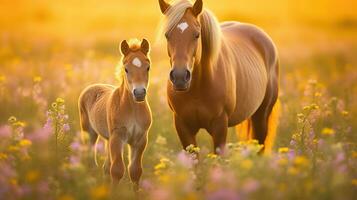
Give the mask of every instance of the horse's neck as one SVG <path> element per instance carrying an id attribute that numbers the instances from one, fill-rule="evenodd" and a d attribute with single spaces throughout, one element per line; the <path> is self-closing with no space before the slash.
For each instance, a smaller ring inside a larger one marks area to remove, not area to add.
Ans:
<path id="1" fill-rule="evenodd" d="M 213 73 L 214 69 L 213 69 L 216 64 L 217 63 L 209 63 L 208 60 L 210 60 L 202 57 L 199 63 L 195 63 L 192 73 L 192 74 L 191 88 L 194 90 L 201 90 L 203 86 L 204 87 L 210 87 L 208 86 L 212 83 L 213 77 Z"/>
<path id="2" fill-rule="evenodd" d="M 194 89 L 199 89 L 210 83 L 212 74 L 211 66 L 207 64 L 202 63 L 199 63 L 195 64 L 192 74 L 192 78 L 191 87 Z"/>

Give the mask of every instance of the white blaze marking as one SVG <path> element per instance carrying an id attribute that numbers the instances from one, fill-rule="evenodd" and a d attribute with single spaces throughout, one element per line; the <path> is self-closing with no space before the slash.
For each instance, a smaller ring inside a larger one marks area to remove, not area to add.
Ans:
<path id="1" fill-rule="evenodd" d="M 183 22 L 179 24 L 178 23 L 177 28 L 179 28 L 181 31 L 182 34 L 189 26 L 187 23 L 188 22 Z"/>
<path id="2" fill-rule="evenodd" d="M 142 65 L 142 61 L 141 63 L 140 59 L 136 58 L 134 58 L 132 62 L 132 64 L 136 66 L 137 67 L 141 67 Z"/>

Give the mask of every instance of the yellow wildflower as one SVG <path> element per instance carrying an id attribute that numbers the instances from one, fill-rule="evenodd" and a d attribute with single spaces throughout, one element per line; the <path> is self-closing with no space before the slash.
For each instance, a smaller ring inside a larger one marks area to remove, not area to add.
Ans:
<path id="1" fill-rule="evenodd" d="M 213 159 L 217 158 L 217 155 L 212 153 L 210 153 L 206 155 L 208 156 L 206 157 Z"/>
<path id="2" fill-rule="evenodd" d="M 309 165 L 309 161 L 306 157 L 302 156 L 297 156 L 294 160 L 294 164 L 296 164 L 298 166 L 307 167 Z"/>
<path id="3" fill-rule="evenodd" d="M 281 153 L 285 153 L 289 152 L 289 148 L 287 147 L 282 147 L 278 149 L 278 152 Z"/>
<path id="4" fill-rule="evenodd" d="M 75 200 L 75 198 L 69 195 L 64 195 L 60 196 L 57 200 Z"/>
<path id="5" fill-rule="evenodd" d="M 314 110 L 319 109 L 319 106 L 316 104 L 311 104 L 310 107 L 313 111 Z"/>
<path id="6" fill-rule="evenodd" d="M 313 139 L 313 144 L 316 145 L 318 144 L 318 140 L 317 139 Z"/>
<path id="7" fill-rule="evenodd" d="M 241 167 L 244 169 L 248 170 L 252 168 L 253 164 L 253 162 L 251 160 L 247 159 L 245 160 L 243 160 L 241 164 Z"/>
<path id="8" fill-rule="evenodd" d="M 20 139 L 19 146 L 24 147 L 28 147 L 32 145 L 32 142 L 30 140 L 26 139 L 22 139 L 21 141 Z"/>
<path id="9" fill-rule="evenodd" d="M 16 117 L 12 116 L 8 119 L 9 124 L 10 123 L 13 123 L 17 121 Z"/>
<path id="10" fill-rule="evenodd" d="M 57 108 L 57 103 L 55 102 L 51 104 L 52 108 Z"/>
<path id="11" fill-rule="evenodd" d="M 344 116 L 348 116 L 349 112 L 345 110 L 340 113 Z"/>
<path id="12" fill-rule="evenodd" d="M 65 102 L 64 99 L 60 98 L 57 98 L 56 101 L 58 104 L 63 104 Z"/>
<path id="13" fill-rule="evenodd" d="M 195 146 L 191 144 L 192 145 L 190 145 L 186 147 L 186 151 L 188 151 L 190 153 L 199 153 L 200 152 L 200 148 Z"/>
<path id="14" fill-rule="evenodd" d="M 355 158 L 357 158 L 357 151 L 353 151 L 352 153 L 352 157 Z"/>
<path id="15" fill-rule="evenodd" d="M 311 109 L 311 106 L 304 106 L 303 109 L 305 111 L 307 111 Z"/>
<path id="16" fill-rule="evenodd" d="M 357 186 L 357 179 L 354 179 L 351 181 L 352 185 Z"/>
<path id="17" fill-rule="evenodd" d="M 155 165 L 154 169 L 157 170 L 165 169 L 167 166 L 164 162 L 160 162 L 159 164 Z"/>
<path id="18" fill-rule="evenodd" d="M 104 185 L 100 185 L 92 189 L 91 188 L 90 194 L 93 199 L 104 199 L 108 198 L 109 192 L 108 186 L 107 186 L 103 184 Z"/>
<path id="19" fill-rule="evenodd" d="M 40 76 L 36 76 L 33 78 L 33 82 L 38 83 L 42 81 L 42 77 Z"/>
<path id="20" fill-rule="evenodd" d="M 314 96 L 315 94 L 315 97 L 321 97 L 322 96 L 321 92 L 315 92 Z"/>
<path id="21" fill-rule="evenodd" d="M 320 132 L 324 135 L 331 135 L 335 134 L 335 130 L 330 128 L 325 128 Z"/>
<path id="22" fill-rule="evenodd" d="M 35 170 L 31 170 L 27 172 L 25 176 L 26 181 L 30 183 L 34 183 L 35 182 L 40 178 L 40 174 L 39 171 Z"/>
<path id="23" fill-rule="evenodd" d="M 259 141 L 257 140 L 250 140 L 249 139 L 248 144 L 257 145 L 259 144 Z"/>
<path id="24" fill-rule="evenodd" d="M 11 152 L 15 152 L 19 151 L 19 147 L 14 145 L 10 145 L 8 148 L 9 151 Z"/>
<path id="25" fill-rule="evenodd" d="M 7 154 L 3 153 L 0 153 L 0 160 L 6 160 L 8 158 Z"/>
<path id="26" fill-rule="evenodd" d="M 23 127 L 26 125 L 24 122 L 20 121 L 17 121 L 13 123 L 14 126 Z"/>
<path id="27" fill-rule="evenodd" d="M 303 119 L 304 118 L 304 114 L 302 113 L 298 113 L 297 116 L 299 119 Z"/>
<path id="28" fill-rule="evenodd" d="M 11 178 L 9 181 L 10 184 L 14 186 L 16 186 L 18 183 L 16 179 L 15 178 Z"/>

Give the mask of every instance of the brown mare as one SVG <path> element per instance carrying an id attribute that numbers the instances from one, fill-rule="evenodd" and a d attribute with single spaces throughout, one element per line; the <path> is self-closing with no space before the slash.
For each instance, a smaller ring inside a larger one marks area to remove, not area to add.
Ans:
<path id="1" fill-rule="evenodd" d="M 89 133 L 92 144 L 94 144 L 99 136 L 109 141 L 108 148 L 108 156 L 104 165 L 104 170 L 108 170 L 115 184 L 122 178 L 124 173 L 123 150 L 125 144 L 129 144 L 130 148 L 130 158 L 129 175 L 132 181 L 137 184 L 142 173 L 142 158 L 147 142 L 147 134 L 151 124 L 152 117 L 149 105 L 146 100 L 146 90 L 148 85 L 150 62 L 148 55 L 149 51 L 149 44 L 147 40 L 143 39 L 141 43 L 137 41 L 129 45 L 124 39 L 120 47 L 122 55 L 121 68 L 121 84 L 117 87 L 104 84 L 97 84 L 87 87 L 80 96 L 79 101 L 80 120 L 82 130 Z"/>
<path id="2" fill-rule="evenodd" d="M 161 33 L 166 35 L 168 53 L 171 65 L 170 82 L 167 86 L 168 102 L 174 114 L 175 126 L 179 137 L 184 148 L 191 144 L 196 145 L 195 136 L 200 128 L 206 129 L 212 137 L 215 153 L 224 149 L 228 127 L 236 126 L 247 120 L 254 131 L 247 137 L 258 140 L 260 144 L 265 144 L 265 151 L 270 150 L 275 133 L 271 130 L 275 124 L 271 121 L 277 121 L 274 106 L 277 102 L 278 92 L 279 62 L 276 48 L 269 36 L 258 27 L 248 24 L 231 21 L 219 24 L 212 13 L 203 8 L 203 0 L 196 0 L 194 4 L 187 0 L 178 0 L 172 4 L 159 0 L 160 9 L 164 16 Z"/>

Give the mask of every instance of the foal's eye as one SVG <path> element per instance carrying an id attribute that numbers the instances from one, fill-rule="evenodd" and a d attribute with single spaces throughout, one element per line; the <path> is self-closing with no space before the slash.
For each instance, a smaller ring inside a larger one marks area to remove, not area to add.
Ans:
<path id="1" fill-rule="evenodd" d="M 147 71 L 151 70 L 150 69 L 150 65 L 148 68 L 147 66 Z"/>
<path id="2" fill-rule="evenodd" d="M 166 39 L 169 39 L 169 35 L 170 34 L 166 33 L 165 34 Z"/>
<path id="3" fill-rule="evenodd" d="M 125 67 L 125 72 L 128 73 L 128 69 L 126 68 Z"/>

